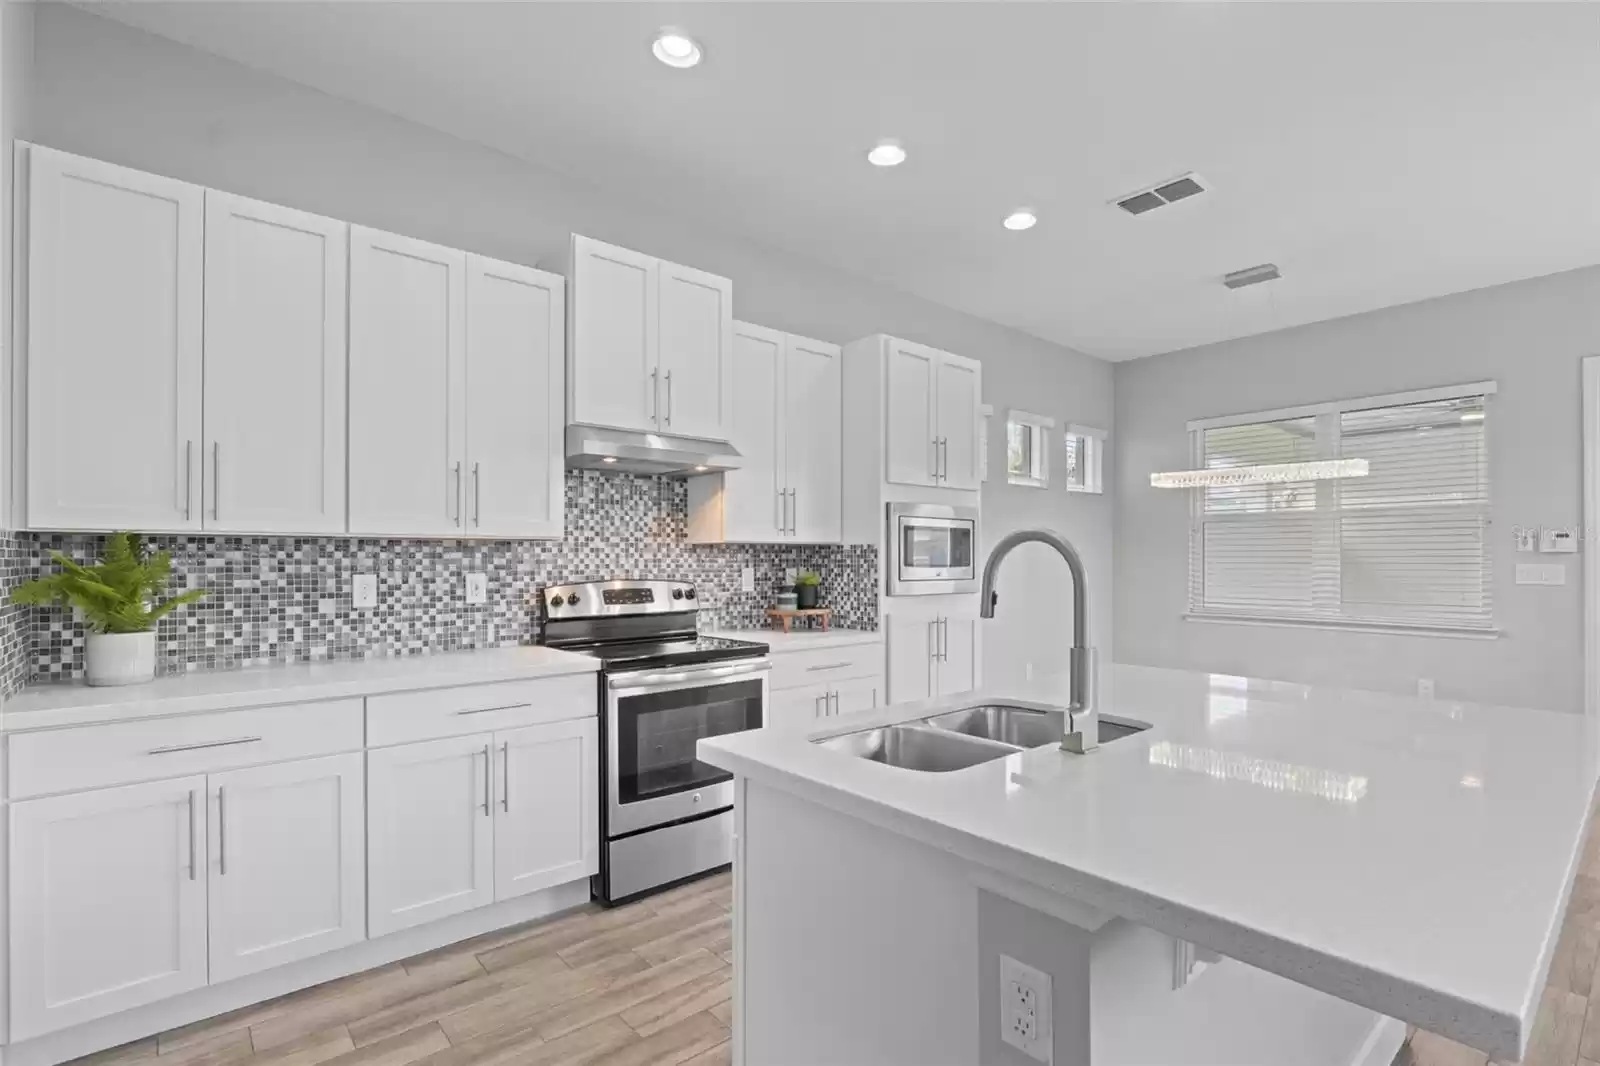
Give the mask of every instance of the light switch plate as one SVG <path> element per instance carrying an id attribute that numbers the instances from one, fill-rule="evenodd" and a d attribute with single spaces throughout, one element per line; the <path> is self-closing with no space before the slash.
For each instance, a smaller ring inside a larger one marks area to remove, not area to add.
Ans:
<path id="1" fill-rule="evenodd" d="M 788 585 L 793 585 L 798 576 L 798 568 L 790 567 L 785 569 L 785 580 Z"/>
<path id="2" fill-rule="evenodd" d="M 741 571 L 741 591 L 747 593 L 753 593 L 755 589 L 754 567 L 744 567 Z"/>
<path id="3" fill-rule="evenodd" d="M 352 594 L 353 606 L 358 609 L 377 607 L 377 580 L 375 574 L 358 574 L 354 576 Z"/>
<path id="4" fill-rule="evenodd" d="M 465 599 L 468 604 L 482 604 L 486 602 L 487 592 L 487 583 L 486 572 L 471 572 L 466 574 L 465 583 Z"/>
<path id="5" fill-rule="evenodd" d="M 1517 585 L 1543 585 L 1558 586 L 1566 584 L 1566 568 L 1564 564 L 1516 564 L 1515 579 Z"/>

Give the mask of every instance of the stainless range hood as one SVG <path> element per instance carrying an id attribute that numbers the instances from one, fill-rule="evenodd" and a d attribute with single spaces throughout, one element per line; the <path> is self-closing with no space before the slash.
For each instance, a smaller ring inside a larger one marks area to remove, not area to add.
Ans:
<path id="1" fill-rule="evenodd" d="M 566 436 L 567 467 L 604 470 L 637 474 L 686 476 L 737 469 L 743 465 L 742 457 L 730 444 L 671 435 L 575 425 L 567 426 Z"/>

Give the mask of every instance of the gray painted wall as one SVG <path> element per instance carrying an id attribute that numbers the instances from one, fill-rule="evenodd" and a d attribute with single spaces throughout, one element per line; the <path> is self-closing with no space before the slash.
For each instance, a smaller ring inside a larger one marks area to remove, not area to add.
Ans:
<path id="1" fill-rule="evenodd" d="M 1582 525 L 1581 358 L 1600 353 L 1600 268 L 1589 268 L 1117 365 L 1116 374 L 1116 650 L 1118 661 L 1413 693 L 1419 678 L 1434 678 L 1438 696 L 1580 711 L 1583 705 L 1583 556 L 1516 555 L 1511 532 L 1516 525 Z M 1191 466 L 1186 422 L 1191 419 L 1486 379 L 1499 382 L 1489 416 L 1495 616 L 1503 637 L 1492 641 L 1186 622 L 1187 494 L 1149 488 L 1148 473 Z M 1513 567 L 1518 560 L 1567 563 L 1567 583 L 1561 587 L 1516 586 Z"/>
<path id="2" fill-rule="evenodd" d="M 980 359 L 985 367 L 985 400 L 997 408 L 997 430 L 991 433 L 991 470 L 1004 468 L 999 420 L 1012 405 L 1109 429 L 1113 413 L 1111 365 L 848 274 L 823 268 L 678 218 L 642 190 L 637 202 L 620 203 L 520 160 L 62 5 L 41 4 L 36 16 L 34 137 L 39 143 L 501 258 L 561 270 L 573 230 L 728 276 L 735 282 L 735 314 L 742 319 L 839 343 L 882 331 Z M 1111 508 L 1108 500 L 991 484 L 983 492 L 988 540 L 1024 524 L 1054 527 L 1078 543 L 1097 582 L 1093 640 L 1108 647 L 1111 633 Z M 1045 658 L 1067 643 L 1057 604 L 1066 587 L 1065 569 L 1045 555 L 1021 556 L 1008 567 L 1006 607 L 986 638 L 986 672 L 992 679 L 1034 660 L 1036 670 L 1060 669 Z"/>

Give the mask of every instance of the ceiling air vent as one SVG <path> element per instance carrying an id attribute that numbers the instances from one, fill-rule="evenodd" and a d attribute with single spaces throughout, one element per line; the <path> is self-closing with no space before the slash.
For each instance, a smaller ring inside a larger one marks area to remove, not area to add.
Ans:
<path id="1" fill-rule="evenodd" d="M 1198 175 L 1190 173 L 1119 198 L 1112 202 L 1130 214 L 1138 215 L 1199 194 L 1207 189 Z"/>
<path id="2" fill-rule="evenodd" d="M 1266 263 L 1223 275 L 1223 284 L 1230 289 L 1237 289 L 1256 284 L 1277 279 L 1282 276 L 1276 264 Z"/>

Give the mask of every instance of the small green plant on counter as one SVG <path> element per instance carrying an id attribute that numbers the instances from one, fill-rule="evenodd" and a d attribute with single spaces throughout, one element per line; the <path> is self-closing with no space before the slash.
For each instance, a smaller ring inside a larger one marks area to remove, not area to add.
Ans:
<path id="1" fill-rule="evenodd" d="M 795 583 L 797 587 L 814 586 L 819 586 L 821 578 L 819 574 L 813 571 L 805 570 L 801 570 L 797 575 Z"/>
<path id="2" fill-rule="evenodd" d="M 108 535 L 102 560 L 93 566 L 83 566 L 59 552 L 51 552 L 60 571 L 27 581 L 12 592 L 12 602 L 31 605 L 60 604 L 78 608 L 91 632 L 103 634 L 142 633 L 153 628 L 157 620 L 178 607 L 196 601 L 205 595 L 205 589 L 189 590 L 155 604 L 155 597 L 166 590 L 171 568 L 170 552 L 148 552 L 140 534 L 121 531 Z"/>

